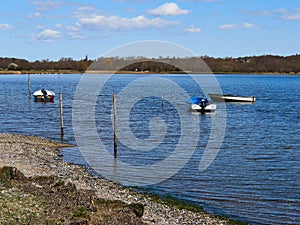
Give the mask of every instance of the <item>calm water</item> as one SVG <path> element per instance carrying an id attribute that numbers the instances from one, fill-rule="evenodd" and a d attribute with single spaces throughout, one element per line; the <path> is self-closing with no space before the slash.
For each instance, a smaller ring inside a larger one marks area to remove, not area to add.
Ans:
<path id="1" fill-rule="evenodd" d="M 208 141 L 212 126 L 212 120 L 216 115 L 193 114 L 187 110 L 188 105 L 181 100 L 177 102 L 169 102 L 165 98 L 162 106 L 161 96 L 151 97 L 146 97 L 133 105 L 128 118 L 131 132 L 138 138 L 144 140 L 151 138 L 151 129 L 148 125 L 153 118 L 161 117 L 166 126 L 166 137 L 151 151 L 134 151 L 125 144 L 118 143 L 119 153 L 119 160 L 128 164 L 145 166 L 155 164 L 170 156 L 184 134 L 179 132 L 184 128 L 181 122 L 197 123 L 195 127 L 200 127 L 199 140 L 196 144 L 196 149 L 191 158 L 180 171 L 167 180 L 148 187 L 154 192 L 165 195 L 170 195 L 193 202 L 202 206 L 210 212 L 229 216 L 234 218 L 253 223 L 272 224 L 300 224 L 300 90 L 300 76 L 223 75 L 217 75 L 217 79 L 224 93 L 256 96 L 258 101 L 254 104 L 226 104 L 226 132 L 221 148 L 212 164 L 205 171 L 199 171 L 198 166 Z M 0 75 L 0 132 L 36 135 L 51 139 L 60 140 L 59 107 L 58 97 L 54 103 L 35 103 L 28 93 L 26 75 Z M 113 135 L 111 111 L 112 100 L 111 96 L 113 92 L 119 93 L 125 86 L 141 77 L 134 75 L 118 75 L 111 78 L 99 94 L 95 114 L 96 128 L 103 144 L 112 154 L 113 144 Z M 75 143 L 72 126 L 72 111 L 74 95 L 81 75 L 31 75 L 31 91 L 43 88 L 51 89 L 56 93 L 62 92 L 64 100 L 64 113 L 65 131 L 64 142 Z M 186 89 L 187 94 L 198 95 L 202 91 L 186 76 L 176 75 L 160 76 L 169 79 Z M 65 160 L 77 163 L 84 163 L 78 149 L 64 149 Z M 137 92 L 151 92 L 151 88 L 147 82 L 141 82 Z M 170 89 L 162 90 L 162 96 L 166 96 Z M 223 107 L 218 104 L 218 110 Z M 187 149 L 191 146 L 185 143 Z"/>

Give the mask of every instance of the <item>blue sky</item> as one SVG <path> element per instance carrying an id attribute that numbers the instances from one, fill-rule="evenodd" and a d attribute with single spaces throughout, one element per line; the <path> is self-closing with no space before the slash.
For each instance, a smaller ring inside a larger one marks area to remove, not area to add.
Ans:
<path id="1" fill-rule="evenodd" d="M 68 57 L 81 60 L 86 55 L 93 59 L 118 46 L 137 41 L 150 40 L 168 41 L 186 47 L 200 56 L 206 55 L 214 57 L 232 57 L 269 54 L 280 55 L 290 55 L 300 53 L 300 2 L 295 0 L 184 0 L 174 1 L 144 0 L 19 0 L 12 0 L 8 1 L 2 1 L 0 9 L 0 57 L 9 57 L 24 58 L 31 61 L 44 59 L 57 60 L 63 57 Z"/>

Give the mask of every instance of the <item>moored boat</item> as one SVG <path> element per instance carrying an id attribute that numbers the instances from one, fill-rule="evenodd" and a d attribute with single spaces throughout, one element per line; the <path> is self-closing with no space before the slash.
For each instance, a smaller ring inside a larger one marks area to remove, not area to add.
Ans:
<path id="1" fill-rule="evenodd" d="M 40 90 L 39 90 L 33 93 L 35 103 L 36 102 L 54 102 L 55 93 L 54 92 L 49 90 L 42 89 Z"/>
<path id="2" fill-rule="evenodd" d="M 187 100 L 189 101 L 187 102 L 191 103 L 191 111 L 202 112 L 200 113 L 214 112 L 216 111 L 217 105 L 213 104 L 210 104 L 208 100 L 205 98 L 197 97 L 193 97 Z"/>
<path id="3" fill-rule="evenodd" d="M 231 95 L 213 94 L 208 94 L 212 101 L 219 102 L 233 102 L 250 103 L 254 103 L 256 100 L 257 99 L 253 96 L 243 96 Z"/>

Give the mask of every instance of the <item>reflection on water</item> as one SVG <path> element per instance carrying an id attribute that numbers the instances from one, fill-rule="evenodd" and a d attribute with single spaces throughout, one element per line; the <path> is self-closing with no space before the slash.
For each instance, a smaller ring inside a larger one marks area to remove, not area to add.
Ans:
<path id="1" fill-rule="evenodd" d="M 180 140 L 182 122 L 178 108 L 185 114 L 189 127 L 199 127 L 199 140 L 190 159 L 179 172 L 165 181 L 150 187 L 154 192 L 162 194 L 169 194 L 204 206 L 208 211 L 232 216 L 247 221 L 271 224 L 300 224 L 300 161 L 300 118 L 299 114 L 300 108 L 299 100 L 300 96 L 300 77 L 282 76 L 218 75 L 217 78 L 224 93 L 243 95 L 254 95 L 257 99 L 256 104 L 226 104 L 226 131 L 224 140 L 215 160 L 205 171 L 199 171 L 198 167 L 208 142 L 212 126 L 212 121 L 218 113 L 219 104 L 216 114 L 205 115 L 188 112 L 188 106 L 185 102 L 179 101 L 175 105 L 165 99 L 162 108 L 162 99 L 158 97 L 147 97 L 135 103 L 130 111 L 129 122 L 130 129 L 136 138 L 146 140 L 152 137 L 149 125 L 153 122 L 151 129 L 155 129 L 155 122 L 164 122 L 166 127 L 163 144 L 157 143 L 157 147 L 150 151 L 137 151 L 118 141 L 118 159 L 122 162 L 133 165 L 150 166 L 163 160 L 173 153 Z M 59 102 L 57 98 L 54 103 L 35 103 L 28 95 L 26 75 L 0 75 L 0 119 L 1 123 L 0 132 L 28 134 L 41 136 L 46 138 L 60 140 Z M 140 77 L 133 75 L 118 75 L 113 77 L 99 94 L 97 103 L 95 108 L 96 112 L 95 118 L 97 125 L 97 131 L 106 149 L 113 155 L 113 133 L 111 112 L 113 91 L 119 93 L 124 87 Z M 72 124 L 72 111 L 74 94 L 81 75 L 31 75 L 31 91 L 46 88 L 54 91 L 58 96 L 59 92 L 63 93 L 65 132 L 64 141 L 74 143 Z M 162 77 L 170 79 L 184 87 L 189 95 L 197 95 L 201 92 L 189 78 L 179 75 L 167 75 Z M 64 149 L 65 160 L 85 164 L 77 149 Z M 146 90 L 142 83 L 140 90 Z M 162 90 L 164 96 L 168 90 Z"/>

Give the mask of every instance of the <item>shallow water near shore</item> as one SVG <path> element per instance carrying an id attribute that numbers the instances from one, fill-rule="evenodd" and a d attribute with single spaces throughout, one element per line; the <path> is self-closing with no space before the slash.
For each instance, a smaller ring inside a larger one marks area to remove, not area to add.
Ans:
<path id="1" fill-rule="evenodd" d="M 183 112 L 199 123 L 201 137 L 191 158 L 179 172 L 164 181 L 149 187 L 153 192 L 163 195 L 169 195 L 201 205 L 209 212 L 225 215 L 251 223 L 276 224 L 300 224 L 300 118 L 299 114 L 300 110 L 300 76 L 242 75 L 215 75 L 223 92 L 227 94 L 254 95 L 257 99 L 256 104 L 226 104 L 226 132 L 221 148 L 212 164 L 205 171 L 199 171 L 198 166 L 208 141 L 214 115 L 192 114 L 187 110 Z M 51 139 L 60 140 L 59 108 L 58 93 L 63 93 L 65 131 L 64 142 L 76 144 L 73 133 L 72 124 L 72 114 L 73 100 L 78 83 L 82 75 L 31 75 L 31 92 L 43 88 L 52 90 L 57 94 L 55 102 L 46 104 L 33 102 L 33 97 L 28 94 L 27 75 L 2 75 L 0 79 L 0 119 L 1 123 L 0 132 L 35 135 Z M 177 102 L 175 106 L 165 100 L 162 108 L 161 97 L 146 98 L 134 105 L 130 114 L 130 129 L 138 139 L 146 139 L 150 137 L 149 123 L 152 118 L 160 117 L 167 125 L 167 134 L 163 142 L 152 151 L 138 152 L 134 151 L 118 142 L 119 152 L 118 159 L 125 163 L 144 166 L 154 164 L 161 161 L 170 155 L 179 142 L 181 126 L 179 110 L 187 109 L 188 105 L 183 102 Z M 106 87 L 99 95 L 96 107 L 95 119 L 98 133 L 105 147 L 113 154 L 113 133 L 111 112 L 112 102 L 112 93 L 121 91 L 129 83 L 142 77 L 157 76 L 169 79 L 184 87 L 190 95 L 197 95 L 201 92 L 188 77 L 181 75 L 115 75 L 109 81 Z M 65 160 L 77 163 L 85 163 L 77 149 L 72 148 L 63 150 Z M 146 90 L 147 83 L 140 90 Z"/>

